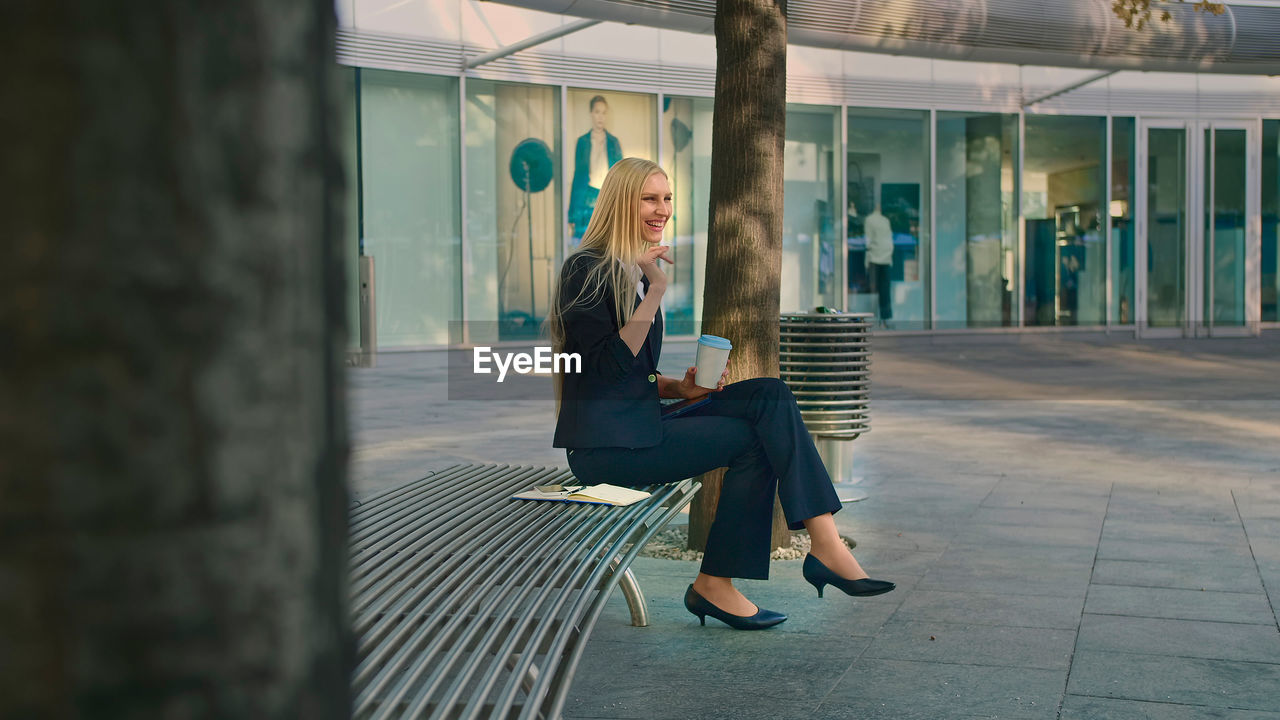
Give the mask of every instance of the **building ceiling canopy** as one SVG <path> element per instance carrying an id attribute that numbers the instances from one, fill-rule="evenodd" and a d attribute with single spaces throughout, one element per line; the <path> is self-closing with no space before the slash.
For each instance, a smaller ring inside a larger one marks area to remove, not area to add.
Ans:
<path id="1" fill-rule="evenodd" d="M 1118 70 L 1280 75 L 1280 6 L 1227 4 L 1221 16 L 1195 11 L 1191 2 L 1160 4 L 1153 14 L 1166 10 L 1173 16 L 1167 23 L 1154 18 L 1142 31 L 1128 29 L 1113 12 L 1109 0 L 787 0 L 788 43 L 796 45 L 939 59 Z M 579 17 L 706 34 L 714 33 L 715 0 L 494 0 L 504 4 Z"/>

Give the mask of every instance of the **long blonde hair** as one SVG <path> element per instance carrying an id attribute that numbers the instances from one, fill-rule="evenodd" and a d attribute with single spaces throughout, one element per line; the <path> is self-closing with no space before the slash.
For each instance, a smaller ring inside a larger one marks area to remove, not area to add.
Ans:
<path id="1" fill-rule="evenodd" d="M 589 306 L 597 304 L 607 295 L 613 299 L 618 329 L 631 320 L 634 309 L 635 286 L 641 275 L 637 262 L 647 245 L 643 238 L 640 214 L 640 198 L 644 184 L 653 174 L 667 174 L 655 163 L 644 158 L 623 158 L 610 169 L 602 185 L 593 214 L 581 242 L 578 252 L 566 259 L 557 279 L 547 320 L 547 328 L 555 352 L 563 352 L 566 340 L 563 318 L 566 311 L 578 304 Z M 581 256 L 590 260 L 587 275 L 576 298 L 562 298 L 561 288 L 567 270 Z M 558 411 L 562 378 L 557 374 L 554 382 Z"/>

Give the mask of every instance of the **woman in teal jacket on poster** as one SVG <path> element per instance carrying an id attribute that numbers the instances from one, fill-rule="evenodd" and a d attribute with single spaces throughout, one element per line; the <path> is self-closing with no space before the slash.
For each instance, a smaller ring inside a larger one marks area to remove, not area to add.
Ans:
<path id="1" fill-rule="evenodd" d="M 603 96 L 596 95 L 588 102 L 592 121 L 592 129 L 578 138 L 575 150 L 574 175 L 571 190 L 568 215 L 574 247 L 585 231 L 592 216 L 601 187 L 609 169 L 622 159 L 622 150 L 617 138 L 605 129 L 609 105 Z"/>

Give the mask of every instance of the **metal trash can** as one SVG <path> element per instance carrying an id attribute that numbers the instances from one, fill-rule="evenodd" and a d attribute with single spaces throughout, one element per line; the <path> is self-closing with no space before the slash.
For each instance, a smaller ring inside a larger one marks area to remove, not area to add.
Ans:
<path id="1" fill-rule="evenodd" d="M 870 343 L 872 313 L 784 313 L 780 319 L 780 376 L 794 394 L 806 425 L 834 482 L 850 484 L 857 482 L 852 476 L 851 441 L 868 430 Z M 862 497 L 841 497 L 846 503 L 866 498 Z"/>

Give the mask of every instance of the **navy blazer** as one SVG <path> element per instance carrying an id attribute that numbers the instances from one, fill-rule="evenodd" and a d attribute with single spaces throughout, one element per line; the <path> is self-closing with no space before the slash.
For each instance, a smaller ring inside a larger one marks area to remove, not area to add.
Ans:
<path id="1" fill-rule="evenodd" d="M 570 448 L 619 447 L 639 448 L 657 446 L 662 436 L 657 385 L 657 367 L 662 341 L 662 318 L 659 312 L 639 353 L 634 356 L 620 336 L 613 299 L 607 291 L 592 305 L 577 304 L 564 313 L 565 346 L 563 352 L 581 354 L 582 373 L 565 373 L 562 378 L 561 402 L 553 443 L 553 447 Z M 580 252 L 570 257 L 562 274 L 560 296 L 562 305 L 579 297 L 590 266 L 599 258 L 589 252 Z M 647 291 L 649 281 L 645 277 L 642 282 Z M 641 299 L 636 293 L 634 302 L 638 305 Z"/>

